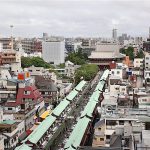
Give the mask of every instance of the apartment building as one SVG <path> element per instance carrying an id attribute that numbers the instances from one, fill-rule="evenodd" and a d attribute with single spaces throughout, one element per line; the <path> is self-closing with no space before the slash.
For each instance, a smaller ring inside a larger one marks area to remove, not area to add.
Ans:
<path id="1" fill-rule="evenodd" d="M 27 53 L 43 52 L 42 51 L 42 41 L 40 39 L 34 38 L 26 38 L 22 40 L 21 39 L 22 49 Z"/>

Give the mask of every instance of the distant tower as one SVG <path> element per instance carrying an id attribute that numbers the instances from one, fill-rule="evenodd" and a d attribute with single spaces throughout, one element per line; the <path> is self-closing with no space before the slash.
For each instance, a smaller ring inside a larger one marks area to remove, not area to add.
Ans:
<path id="1" fill-rule="evenodd" d="M 117 41 L 117 29 L 113 29 L 112 32 L 112 37 L 114 41 Z"/>
<path id="2" fill-rule="evenodd" d="M 10 24 L 11 32 L 11 50 L 13 50 L 13 27 L 15 26 L 11 25 Z"/>
<path id="3" fill-rule="evenodd" d="M 48 33 L 43 33 L 43 38 L 45 42 L 48 38 Z"/>
<path id="4" fill-rule="evenodd" d="M 150 26 L 149 28 L 149 40 L 150 38 Z"/>

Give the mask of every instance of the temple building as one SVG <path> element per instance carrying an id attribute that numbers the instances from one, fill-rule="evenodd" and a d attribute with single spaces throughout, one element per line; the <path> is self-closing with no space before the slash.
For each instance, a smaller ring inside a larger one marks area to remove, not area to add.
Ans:
<path id="1" fill-rule="evenodd" d="M 89 61 L 94 64 L 97 64 L 100 68 L 101 69 L 106 68 L 110 68 L 110 63 L 113 61 L 117 63 L 122 62 L 124 60 L 125 56 L 125 55 L 120 53 L 119 51 L 120 47 L 118 44 L 114 43 L 98 43 L 96 46 L 96 50 L 94 51 L 92 51 L 91 55 L 89 57 Z"/>

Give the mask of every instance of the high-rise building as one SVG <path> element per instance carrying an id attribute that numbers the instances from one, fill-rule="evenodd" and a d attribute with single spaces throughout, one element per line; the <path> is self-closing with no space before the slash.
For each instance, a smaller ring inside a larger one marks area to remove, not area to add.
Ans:
<path id="1" fill-rule="evenodd" d="M 112 32 L 112 37 L 114 41 L 117 41 L 117 29 L 113 29 Z"/>
<path id="2" fill-rule="evenodd" d="M 149 28 L 149 40 L 150 38 L 150 26 Z"/>
<path id="3" fill-rule="evenodd" d="M 48 33 L 43 33 L 43 39 L 45 42 L 48 38 Z"/>
<path id="4" fill-rule="evenodd" d="M 43 41 L 42 44 L 42 52 L 43 50 L 42 56 L 45 61 L 51 64 L 57 64 L 64 63 L 65 59 L 65 42 L 63 41 Z"/>

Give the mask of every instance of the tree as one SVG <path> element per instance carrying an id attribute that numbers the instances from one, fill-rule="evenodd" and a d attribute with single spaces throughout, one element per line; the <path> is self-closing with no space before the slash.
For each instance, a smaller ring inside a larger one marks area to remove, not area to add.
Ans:
<path id="1" fill-rule="evenodd" d="M 65 68 L 65 63 L 62 63 L 57 66 L 60 68 Z"/>
<path id="2" fill-rule="evenodd" d="M 131 47 L 126 48 L 128 49 L 121 48 L 120 51 L 122 53 L 127 55 L 125 56 L 129 56 L 130 60 L 133 60 L 134 58 L 134 48 L 130 46 Z"/>
<path id="3" fill-rule="evenodd" d="M 89 81 L 93 78 L 94 78 L 98 71 L 98 66 L 94 64 L 85 64 L 83 65 L 79 68 L 76 70 L 75 75 L 75 82 L 78 83 L 80 82 L 82 76 L 84 80 Z"/>
<path id="4" fill-rule="evenodd" d="M 77 65 L 81 65 L 85 64 L 88 58 L 87 54 L 82 52 L 82 50 L 80 47 L 77 52 L 75 52 L 69 53 L 67 57 L 66 58 L 66 62 L 68 60 L 72 62 Z"/>
<path id="5" fill-rule="evenodd" d="M 28 57 L 21 57 L 21 64 L 22 68 L 26 68 L 32 66 L 32 62 L 30 58 Z"/>
<path id="6" fill-rule="evenodd" d="M 144 54 L 142 50 L 141 50 L 138 52 L 136 57 L 139 58 L 144 58 Z"/>
<path id="7" fill-rule="evenodd" d="M 55 67 L 51 65 L 44 61 L 42 58 L 38 57 L 31 57 L 33 58 L 27 57 L 22 57 L 21 60 L 21 64 L 22 68 L 26 68 L 31 66 L 34 65 L 36 67 L 53 68 Z"/>

